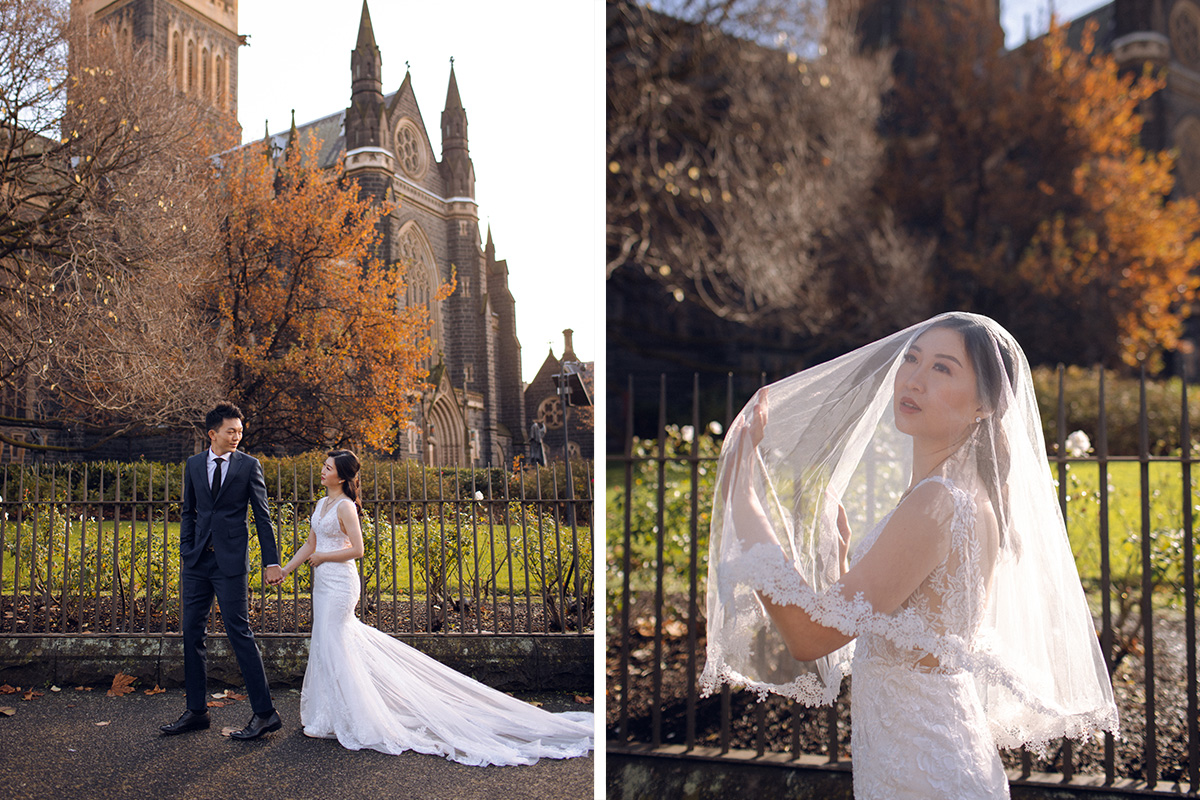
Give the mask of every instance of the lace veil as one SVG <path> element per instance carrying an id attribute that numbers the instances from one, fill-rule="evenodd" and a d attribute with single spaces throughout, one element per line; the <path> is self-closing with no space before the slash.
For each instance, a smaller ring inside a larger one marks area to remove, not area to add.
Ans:
<path id="1" fill-rule="evenodd" d="M 793 659 L 761 600 L 801 606 L 816 621 L 849 636 L 871 635 L 897 652 L 935 657 L 942 670 L 968 670 L 974 677 L 997 745 L 1042 747 L 1054 739 L 1116 729 L 1117 719 L 1111 688 L 1052 483 L 1028 364 L 1015 340 L 996 322 L 976 314 L 954 313 L 939 316 L 759 390 L 731 426 L 720 457 L 711 528 L 708 589 L 708 659 L 700 684 L 706 694 L 727 683 L 789 696 L 809 705 L 832 704 L 850 667 L 855 642 L 811 663 Z M 878 613 L 860 592 L 850 598 L 841 593 L 838 512 L 843 506 L 850 527 L 850 562 L 877 537 L 888 514 L 901 502 L 912 478 L 912 439 L 896 429 L 893 402 L 895 376 L 913 341 L 935 326 L 962 332 L 977 380 L 979 398 L 991 408 L 939 467 L 934 478 L 949 490 L 931 493 L 942 500 L 933 515 L 959 545 L 959 575 L 973 576 L 981 591 L 975 608 L 941 610 L 954 624 L 931 624 L 928 610 L 905 604 L 890 613 Z M 768 523 L 762 526 L 736 525 L 733 499 L 755 496 Z M 972 538 L 981 505 L 994 510 L 992 547 Z"/>

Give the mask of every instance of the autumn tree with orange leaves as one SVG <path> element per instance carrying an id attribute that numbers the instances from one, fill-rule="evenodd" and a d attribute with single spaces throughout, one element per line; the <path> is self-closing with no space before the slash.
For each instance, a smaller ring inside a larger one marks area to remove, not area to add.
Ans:
<path id="1" fill-rule="evenodd" d="M 427 309 L 404 307 L 403 266 L 383 264 L 373 254 L 378 222 L 392 210 L 359 197 L 357 186 L 345 177 L 341 164 L 323 171 L 317 163 L 320 141 L 293 137 L 277 165 L 260 147 L 242 149 L 223 164 L 224 241 L 213 278 L 212 301 L 218 320 L 217 344 L 226 353 L 225 377 L 228 397 L 246 412 L 246 439 L 248 447 L 280 446 L 288 449 L 352 445 L 391 451 L 399 430 L 409 421 L 425 375 L 419 364 L 431 350 Z M 445 299 L 454 286 L 443 286 L 437 299 Z"/>
<path id="2" fill-rule="evenodd" d="M 1049 189 L 1060 202 L 1060 210 L 1043 221 L 1017 267 L 1022 277 L 1046 296 L 1068 301 L 1079 313 L 1078 335 L 1085 341 L 1100 340 L 1109 346 L 1096 360 L 1111 361 L 1114 354 L 1130 367 L 1144 364 L 1154 372 L 1162 367 L 1162 353 L 1176 348 L 1200 282 L 1194 271 L 1200 260 L 1200 208 L 1193 197 L 1169 199 L 1174 186 L 1172 154 L 1148 151 L 1138 143 L 1143 121 L 1136 106 L 1166 85 L 1163 78 L 1146 73 L 1139 77 L 1120 75 L 1113 57 L 1094 53 L 1094 22 L 1086 29 L 1080 50 L 1068 48 L 1064 29 L 1056 28 L 1043 41 L 1041 54 L 1046 69 L 1057 79 L 1070 144 L 1085 155 L 1071 170 L 1069 184 Z"/>
<path id="3" fill-rule="evenodd" d="M 932 296 L 939 307 L 972 309 L 999 318 L 1024 343 L 1031 360 L 1161 366 L 1163 352 L 1176 347 L 1197 288 L 1192 271 L 1200 262 L 1200 217 L 1193 199 L 1172 199 L 1171 154 L 1150 152 L 1140 146 L 1138 104 L 1163 86 L 1154 74 L 1122 75 L 1112 57 L 1095 52 L 1090 31 L 1075 50 L 1061 27 L 1015 52 L 1004 52 L 1002 32 L 957 3 L 920 7 L 910 21 L 897 62 L 898 76 L 888 121 L 893 133 L 879 195 L 912 234 L 927 237 L 936 247 L 928 284 L 913 288 Z"/>

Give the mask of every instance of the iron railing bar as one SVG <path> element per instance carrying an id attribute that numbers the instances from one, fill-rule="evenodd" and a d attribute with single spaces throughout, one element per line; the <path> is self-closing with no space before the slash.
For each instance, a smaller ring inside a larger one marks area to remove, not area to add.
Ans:
<path id="1" fill-rule="evenodd" d="M 699 618 L 698 601 L 698 564 L 699 532 L 698 527 L 699 505 L 699 472 L 698 463 L 693 457 L 690 473 L 690 525 L 689 576 L 688 635 L 687 685 L 685 745 L 689 750 L 695 746 L 696 734 L 697 694 L 696 676 L 697 670 L 697 652 Z M 693 373 L 692 427 L 693 431 L 691 450 L 693 456 L 698 455 L 700 438 L 699 373 Z"/>
<path id="2" fill-rule="evenodd" d="M 619 674 L 619 741 L 624 742 L 628 741 L 630 678 L 629 666 L 630 648 L 630 614 L 631 592 L 630 582 L 631 560 L 630 556 L 632 516 L 632 477 L 633 463 L 632 456 L 634 384 L 632 374 L 627 380 L 625 456 L 624 470 L 622 567 L 620 649 Z"/>
<path id="3" fill-rule="evenodd" d="M 1195 615 L 1196 606 L 1192 484 L 1191 479 L 1192 452 L 1189 408 L 1188 403 L 1188 377 L 1186 367 L 1181 372 L 1180 450 L 1183 521 L 1185 617 L 1185 638 L 1188 735 L 1187 742 L 1188 782 L 1193 793 L 1200 789 L 1200 709 L 1198 705 Z"/>
<path id="4" fill-rule="evenodd" d="M 1144 639 L 1143 662 L 1145 673 L 1145 706 L 1144 777 L 1149 788 L 1155 788 L 1158 778 L 1156 740 L 1155 676 L 1154 672 L 1155 658 L 1153 634 L 1153 575 L 1151 541 L 1148 423 L 1145 370 L 1143 366 L 1139 380 L 1139 454 L 1142 458 L 1139 468 L 1141 495 L 1141 555 L 1142 559 L 1141 606 Z"/>
<path id="5" fill-rule="evenodd" d="M 655 581 L 655 619 L 653 653 L 651 721 L 652 743 L 656 747 L 662 744 L 662 677 L 663 623 L 665 567 L 664 561 L 665 519 L 665 462 L 659 459 L 657 466 L 655 490 L 656 494 Z M 666 373 L 660 375 L 658 427 L 657 431 L 659 454 L 665 453 L 666 433 Z"/>

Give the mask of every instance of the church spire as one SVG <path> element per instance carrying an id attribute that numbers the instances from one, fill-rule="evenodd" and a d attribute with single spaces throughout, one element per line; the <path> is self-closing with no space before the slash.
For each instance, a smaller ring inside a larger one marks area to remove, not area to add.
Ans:
<path id="1" fill-rule="evenodd" d="M 295 150 L 299 147 L 299 135 L 295 119 L 295 110 L 291 109 L 291 123 L 285 148 L 289 155 L 293 155 Z"/>
<path id="2" fill-rule="evenodd" d="M 489 263 L 494 262 L 495 248 L 493 241 L 492 232 L 489 221 L 487 231 L 487 235 L 485 249 L 485 255 Z"/>
<path id="3" fill-rule="evenodd" d="M 378 49 L 376 43 L 371 22 L 367 0 L 364 0 L 361 15 L 356 49 L 368 52 Z"/>
<path id="4" fill-rule="evenodd" d="M 443 150 L 442 155 L 443 168 L 446 172 L 451 196 L 464 197 L 474 197 L 474 174 L 469 152 L 467 130 L 467 116 L 462 104 L 454 70 L 454 61 L 451 57 L 451 68 L 446 101 L 441 120 Z"/>
<path id="5" fill-rule="evenodd" d="M 383 129 L 384 109 L 381 73 L 381 55 L 375 39 L 367 2 L 364 0 L 356 47 L 351 54 L 352 88 L 351 103 L 346 116 L 346 142 L 348 150 L 369 146 L 381 147 L 386 137 Z"/>
<path id="6" fill-rule="evenodd" d="M 453 58 L 451 58 L 451 66 L 449 82 L 445 107 L 446 110 L 460 110 L 463 108 L 458 88 L 453 65 Z"/>

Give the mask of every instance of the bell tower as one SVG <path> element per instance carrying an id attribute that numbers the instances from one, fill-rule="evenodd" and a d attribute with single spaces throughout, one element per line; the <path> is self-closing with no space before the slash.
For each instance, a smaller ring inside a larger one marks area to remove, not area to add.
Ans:
<path id="1" fill-rule="evenodd" d="M 89 30 L 107 30 L 131 47 L 149 45 L 155 59 L 169 68 L 172 84 L 176 90 L 225 115 L 236 125 L 238 74 L 238 49 L 245 39 L 237 33 L 238 17 L 238 0 L 71 0 L 71 14 L 74 21 L 83 20 Z"/>

